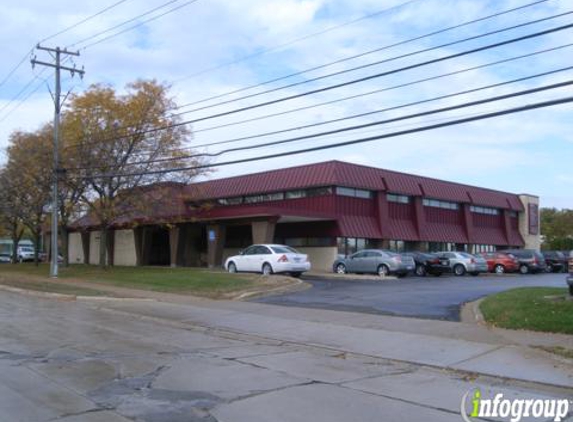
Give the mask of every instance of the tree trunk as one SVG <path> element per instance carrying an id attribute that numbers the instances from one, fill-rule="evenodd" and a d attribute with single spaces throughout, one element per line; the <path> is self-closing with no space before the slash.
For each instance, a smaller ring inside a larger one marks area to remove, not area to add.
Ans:
<path id="1" fill-rule="evenodd" d="M 20 240 L 22 236 L 23 232 L 19 232 L 17 227 L 15 227 L 12 231 L 11 236 L 13 244 L 12 257 L 12 263 L 14 264 L 18 263 L 19 259 L 18 258 L 18 248 Z"/>
<path id="2" fill-rule="evenodd" d="M 61 226 L 60 231 L 61 229 L 61 247 L 63 259 L 62 266 L 64 267 L 68 267 L 69 265 L 69 255 L 68 251 L 69 245 L 69 232 L 67 227 L 65 226 Z"/>
<path id="3" fill-rule="evenodd" d="M 33 233 L 34 241 L 34 260 L 35 266 L 39 266 L 39 254 L 41 239 L 41 229 L 39 229 Z"/>
<path id="4" fill-rule="evenodd" d="M 103 226 L 102 227 L 100 233 L 99 255 L 99 264 L 100 268 L 106 268 L 107 263 L 106 260 L 107 239 L 108 231 L 107 227 Z"/>

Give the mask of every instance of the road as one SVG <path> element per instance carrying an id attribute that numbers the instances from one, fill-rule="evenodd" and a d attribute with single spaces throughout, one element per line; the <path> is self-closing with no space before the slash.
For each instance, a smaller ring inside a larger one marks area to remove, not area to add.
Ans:
<path id="1" fill-rule="evenodd" d="M 329 280 L 306 277 L 304 280 L 312 284 L 312 289 L 289 294 L 265 297 L 256 301 L 270 304 L 338 310 L 456 321 L 460 320 L 460 309 L 461 305 L 491 294 L 510 289 L 529 286 L 566 287 L 564 274 L 514 275 L 510 274 L 501 276 L 489 275 L 458 277 L 451 276 L 433 277 L 410 277 L 402 279 L 391 279 L 384 281 L 347 280 L 336 279 Z"/>
<path id="2" fill-rule="evenodd" d="M 568 398 L 573 396 L 573 367 L 539 351 L 508 343 L 488 330 L 459 323 L 428 321 L 311 309 L 298 309 L 243 302 L 217 302 L 189 299 L 189 303 L 108 300 L 64 301 L 0 292 L 0 420 L 10 422 L 124 422 L 129 421 L 152 422 L 373 422 L 403 420 L 442 422 L 459 422 L 461 401 L 465 393 L 479 387 L 485 398 L 500 392 L 511 398 Z"/>

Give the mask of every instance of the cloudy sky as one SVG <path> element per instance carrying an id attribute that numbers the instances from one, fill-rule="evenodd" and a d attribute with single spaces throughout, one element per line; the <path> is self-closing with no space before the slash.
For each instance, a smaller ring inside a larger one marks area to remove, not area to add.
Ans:
<path id="1" fill-rule="evenodd" d="M 233 147 L 247 146 L 369 123 L 571 80 L 573 62 L 572 29 L 566 29 L 530 39 L 324 91 L 221 117 L 212 115 L 320 89 L 573 23 L 566 1 L 504 0 L 157 0 L 57 1 L 22 0 L 3 5 L 0 22 L 3 56 L 0 66 L 0 146 L 3 151 L 10 133 L 17 129 L 34 130 L 53 117 L 49 88 L 53 90 L 53 72 L 29 65 L 30 52 L 39 40 L 45 45 L 79 49 L 82 55 L 73 62 L 86 69 L 85 79 L 63 77 L 63 88 L 78 93 L 94 83 L 110 84 L 121 91 L 127 82 L 150 77 L 171 85 L 171 93 L 179 105 L 193 104 L 176 110 L 185 121 L 211 117 L 191 124 L 194 134 L 190 147 L 278 131 L 285 133 L 199 148 L 203 152 L 216 152 Z M 573 105 L 567 104 L 419 133 L 291 156 L 217 168 L 213 178 L 315 162 L 336 159 L 502 190 L 540 195 L 543 207 L 573 208 L 573 137 L 570 130 Z M 414 128 L 573 95 L 570 85 L 557 89 L 447 112 L 264 148 L 221 155 L 214 163 L 332 144 Z M 490 86 L 498 86 L 391 110 L 381 110 Z M 328 123 L 334 119 L 375 111 L 371 115 Z M 526 23 L 531 24 L 481 37 L 475 36 Z M 466 25 L 462 24 L 505 11 L 509 12 Z M 541 76 L 503 85 L 497 84 L 535 75 Z M 45 53 L 37 52 L 38 59 L 49 60 Z M 312 128 L 300 127 L 320 123 Z"/>

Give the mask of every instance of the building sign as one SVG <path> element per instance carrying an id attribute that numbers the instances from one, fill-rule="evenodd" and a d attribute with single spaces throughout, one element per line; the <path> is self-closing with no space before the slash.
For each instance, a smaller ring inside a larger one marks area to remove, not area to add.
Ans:
<path id="1" fill-rule="evenodd" d="M 534 204 L 530 203 L 528 206 L 528 220 L 529 234 L 532 235 L 538 235 L 539 233 L 539 219 L 538 204 Z"/>
<path id="2" fill-rule="evenodd" d="M 214 229 L 210 229 L 208 232 L 208 238 L 210 242 L 214 242 L 216 239 L 216 233 Z"/>

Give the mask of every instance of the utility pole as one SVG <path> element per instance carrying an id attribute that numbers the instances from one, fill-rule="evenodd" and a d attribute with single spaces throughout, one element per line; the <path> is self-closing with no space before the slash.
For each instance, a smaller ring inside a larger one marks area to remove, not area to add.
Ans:
<path id="1" fill-rule="evenodd" d="M 85 71 L 74 68 L 61 65 L 61 55 L 80 56 L 79 51 L 73 52 L 66 49 L 42 47 L 38 44 L 36 49 L 49 52 L 54 59 L 54 63 L 38 61 L 35 57 L 31 60 L 32 66 L 39 65 L 50 67 L 55 69 L 55 92 L 53 98 L 55 107 L 54 120 L 54 140 L 53 163 L 53 181 L 52 204 L 51 246 L 51 260 L 50 275 L 53 279 L 58 277 L 58 203 L 58 181 L 65 171 L 60 167 L 58 147 L 59 145 L 59 129 L 61 105 L 61 87 L 60 74 L 62 69 L 70 72 L 73 77 L 76 72 L 83 78 Z"/>

